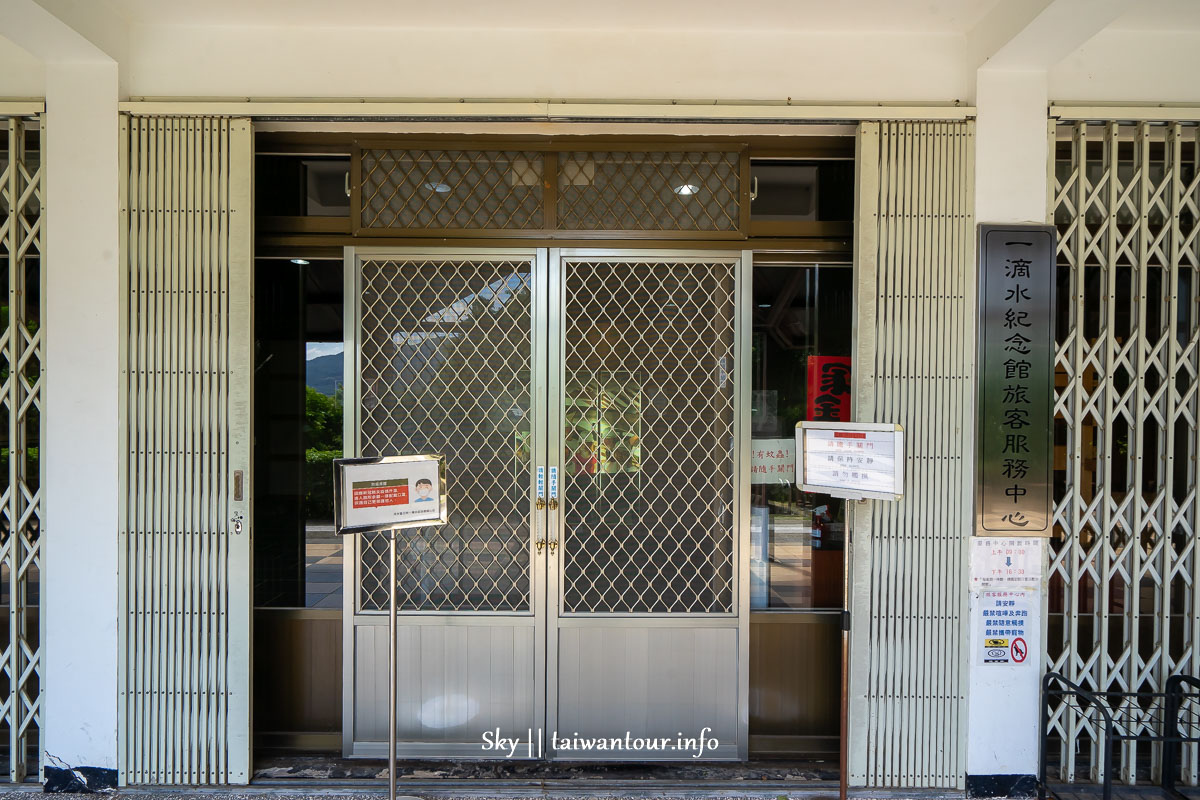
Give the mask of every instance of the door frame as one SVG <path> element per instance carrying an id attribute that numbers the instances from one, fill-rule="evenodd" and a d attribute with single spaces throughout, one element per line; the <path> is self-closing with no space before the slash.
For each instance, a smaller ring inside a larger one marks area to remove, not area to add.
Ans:
<path id="1" fill-rule="evenodd" d="M 534 628 L 533 669 L 531 673 L 534 729 L 545 716 L 545 684 L 546 568 L 535 548 L 536 539 L 545 537 L 546 515 L 538 513 L 535 506 L 536 468 L 546 460 L 546 436 L 538 434 L 537 419 L 546 419 L 546 357 L 547 255 L 545 247 L 478 248 L 449 246 L 444 248 L 389 246 L 367 247 L 350 245 L 344 248 L 343 450 L 346 457 L 361 456 L 358 435 L 360 424 L 358 377 L 361 373 L 361 351 L 358 338 L 361 319 L 361 258 L 464 260 L 487 258 L 528 260 L 532 268 L 530 331 L 531 348 L 530 385 L 531 450 L 527 492 L 530 510 L 530 527 L 527 545 L 530 559 L 530 613 L 494 612 L 490 611 L 398 613 L 401 626 L 449 627 L 494 625 L 498 619 L 511 619 L 516 626 Z M 343 618 L 342 738 L 344 757 L 387 757 L 387 742 L 355 741 L 356 629 L 362 626 L 387 627 L 387 614 L 358 612 L 359 536 L 355 536 L 345 545 L 343 561 Z M 400 757 L 425 758 L 487 758 L 479 743 L 400 742 L 397 751 Z"/>
<path id="2" fill-rule="evenodd" d="M 346 457 L 359 457 L 359 412 L 361 259 L 369 257 L 406 259 L 529 258 L 533 266 L 531 324 L 531 456 L 529 480 L 531 614 L 517 615 L 506 612 L 436 612 L 400 614 L 401 624 L 437 626 L 488 625 L 498 617 L 530 618 L 534 627 L 534 737 L 544 732 L 543 759 L 556 759 L 548 735 L 557 730 L 559 675 L 559 628 L 567 627 L 726 628 L 736 632 L 736 744 L 722 748 L 721 760 L 744 760 L 748 757 L 749 727 L 749 482 L 751 317 L 753 250 L 701 249 L 499 247 L 495 248 L 451 247 L 351 246 L 344 247 L 344 450 Z M 734 265 L 734 361 L 731 377 L 734 383 L 733 468 L 733 612 L 726 614 L 606 614 L 563 616 L 559 606 L 562 594 L 562 547 L 543 561 L 534 548 L 538 538 L 563 541 L 564 525 L 561 511 L 537 511 L 535 504 L 537 466 L 557 467 L 563 477 L 563 394 L 565 334 L 563 260 L 593 258 L 619 262 L 722 262 Z M 386 742 L 355 742 L 355 628 L 360 625 L 386 626 L 386 614 L 358 614 L 358 538 L 346 543 L 343 570 L 343 754 L 347 757 L 386 757 Z M 401 757 L 486 758 L 478 744 L 400 743 Z M 629 754 L 618 753 L 609 760 L 634 760 Z M 593 752 L 586 760 L 599 760 Z"/>
<path id="3" fill-rule="evenodd" d="M 585 259 L 637 263 L 658 261 L 671 262 L 730 263 L 734 265 L 734 362 L 731 377 L 734 383 L 733 535 L 733 612 L 729 614 L 638 614 L 610 613 L 566 616 L 562 612 L 563 546 L 548 570 L 553 593 L 547 595 L 556 608 L 547 610 L 546 633 L 546 731 L 558 730 L 559 658 L 549 656 L 559 652 L 559 630 L 568 627 L 598 627 L 701 628 L 722 627 L 736 630 L 737 736 L 735 755 L 721 755 L 723 760 L 745 760 L 748 756 L 749 700 L 749 523 L 750 492 L 749 474 L 750 444 L 751 320 L 753 252 L 749 250 L 607 248 L 549 248 L 549 287 L 555 292 L 549 305 L 550 387 L 554 393 L 549 402 L 547 467 L 556 467 L 565 479 L 563 430 L 565 333 L 566 327 L 564 261 Z M 548 513 L 550 533 L 559 542 L 565 541 L 565 524 L 561 510 Z M 593 751 L 585 760 L 637 760 L 620 752 L 608 758 Z M 572 756 L 557 755 L 548 739 L 545 752 L 548 760 L 571 760 Z"/>

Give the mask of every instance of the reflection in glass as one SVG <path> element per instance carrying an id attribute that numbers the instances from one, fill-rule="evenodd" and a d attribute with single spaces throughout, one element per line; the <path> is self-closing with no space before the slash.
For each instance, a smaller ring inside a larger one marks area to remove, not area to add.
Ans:
<path id="1" fill-rule="evenodd" d="M 850 352 L 852 324 L 851 270 L 841 266 L 756 266 L 754 273 L 754 318 L 751 411 L 751 608 L 758 609 L 841 608 L 846 502 L 828 495 L 802 492 L 796 488 L 794 427 L 802 420 L 850 421 Z"/>

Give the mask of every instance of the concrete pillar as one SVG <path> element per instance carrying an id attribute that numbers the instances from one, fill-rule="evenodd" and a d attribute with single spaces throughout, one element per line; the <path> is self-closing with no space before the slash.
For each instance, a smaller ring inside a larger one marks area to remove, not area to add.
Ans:
<path id="1" fill-rule="evenodd" d="M 1046 72 L 980 69 L 977 74 L 977 99 L 975 193 L 975 214 L 978 223 L 1044 223 L 1046 218 L 1048 161 Z M 968 796 L 1023 796 L 1035 790 L 1033 779 L 1037 772 L 1041 670 L 1018 666 L 978 665 L 978 656 L 982 643 L 975 625 L 977 594 L 973 591 L 970 598 L 970 650 L 968 701 L 967 782 Z M 1045 540 L 1021 540 L 1040 550 L 1043 566 L 1046 558 Z M 1045 649 L 1043 641 L 1030 642 L 1031 656 L 1039 659 Z M 1039 604 L 1044 611 L 1046 589 L 1042 583 Z"/>
<path id="2" fill-rule="evenodd" d="M 45 763 L 48 784 L 75 778 L 94 788 L 115 784 L 117 763 L 119 462 L 118 411 L 119 248 L 117 66 L 113 61 L 77 62 L 47 62 L 46 210 L 45 393 L 45 519 L 43 605 L 48 636 L 43 648 Z"/>

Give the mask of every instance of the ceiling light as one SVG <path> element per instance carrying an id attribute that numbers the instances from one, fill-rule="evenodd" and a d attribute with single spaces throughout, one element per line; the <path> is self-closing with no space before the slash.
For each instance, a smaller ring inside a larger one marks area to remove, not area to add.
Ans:
<path id="1" fill-rule="evenodd" d="M 683 196 L 690 196 L 699 192 L 700 188 L 697 184 L 685 183 L 674 187 L 673 191 L 678 195 Z"/>
<path id="2" fill-rule="evenodd" d="M 298 265 L 308 265 L 311 263 L 307 260 L 302 258 L 294 258 L 290 259 L 291 263 Z"/>
<path id="3" fill-rule="evenodd" d="M 440 193 L 449 193 L 451 188 L 449 185 L 443 182 L 435 181 L 430 181 L 423 184 L 423 188 L 429 191 Z"/>

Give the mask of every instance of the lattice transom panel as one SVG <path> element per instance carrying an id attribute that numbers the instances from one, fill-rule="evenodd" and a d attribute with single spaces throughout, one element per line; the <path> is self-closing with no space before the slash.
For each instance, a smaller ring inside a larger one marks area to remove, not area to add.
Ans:
<path id="1" fill-rule="evenodd" d="M 447 482 L 456 488 L 446 526 L 406 530 L 397 543 L 397 605 L 405 611 L 530 611 L 530 522 L 529 479 L 531 460 L 531 262 L 496 260 L 431 261 L 367 260 L 361 265 L 360 447 L 362 456 L 438 452 L 446 457 Z M 367 536 L 361 549 L 359 604 L 366 611 L 388 608 L 386 538 Z"/>
<path id="2" fill-rule="evenodd" d="M 366 229 L 501 230 L 540 229 L 544 227 L 543 192 L 543 157 L 540 153 L 461 150 L 411 150 L 374 149 L 363 151 L 361 161 L 361 226 Z"/>
<path id="3" fill-rule="evenodd" d="M 453 232 L 457 235 L 485 234 L 589 232 L 612 231 L 676 234 L 693 233 L 734 236 L 742 230 L 742 152 L 733 150 L 556 152 L 528 150 L 416 149 L 369 148 L 359 151 L 358 220 L 362 233 L 418 234 Z"/>
<path id="4" fill-rule="evenodd" d="M 1122 734 L 1153 733 L 1162 723 L 1161 693 L 1171 674 L 1200 674 L 1200 594 L 1195 583 L 1200 570 L 1196 457 L 1200 449 L 1197 396 L 1200 365 L 1200 287 L 1198 129 L 1193 124 L 1077 124 L 1058 126 L 1053 213 L 1059 232 L 1059 300 L 1056 363 L 1056 503 L 1050 590 L 1048 668 L 1107 697 Z M 1061 704 L 1050 719 L 1051 758 L 1066 781 L 1103 779 L 1095 716 Z M 1115 746 L 1114 779 L 1130 783 L 1157 780 L 1157 750 L 1131 740 Z M 1185 747 L 1184 780 L 1196 784 L 1196 751 Z"/>
<path id="5" fill-rule="evenodd" d="M 734 301 L 734 266 L 729 263 L 599 263 L 567 261 L 565 265 L 564 508 L 564 610 L 568 613 L 721 613 L 733 610 L 733 569 Z"/>
<path id="6" fill-rule="evenodd" d="M 739 227 L 739 154 L 734 152 L 578 152 L 559 154 L 557 219 L 559 230 L 698 231 L 736 231 Z"/>
<path id="7" fill-rule="evenodd" d="M 43 164 L 38 123 L 28 120 L 0 117 L 0 268 L 7 294 L 0 322 L 0 600 L 4 621 L 0 658 L 0 772 L 9 782 L 40 779 L 42 741 L 41 630 L 40 587 L 41 567 L 42 464 L 39 456 L 42 427 L 42 331 Z"/>

